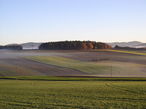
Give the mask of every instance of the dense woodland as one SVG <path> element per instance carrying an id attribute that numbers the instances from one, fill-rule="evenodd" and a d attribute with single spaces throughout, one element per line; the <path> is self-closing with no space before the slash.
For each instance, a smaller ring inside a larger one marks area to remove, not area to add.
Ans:
<path id="1" fill-rule="evenodd" d="M 109 45 L 104 43 L 92 41 L 62 41 L 58 42 L 52 42 L 42 43 L 39 47 L 40 50 L 67 50 L 82 49 L 104 49 L 113 48 Z"/>
<path id="2" fill-rule="evenodd" d="M 4 46 L 0 46 L 0 49 L 4 49 L 13 50 L 22 50 L 23 49 L 21 45 L 8 45 Z"/>

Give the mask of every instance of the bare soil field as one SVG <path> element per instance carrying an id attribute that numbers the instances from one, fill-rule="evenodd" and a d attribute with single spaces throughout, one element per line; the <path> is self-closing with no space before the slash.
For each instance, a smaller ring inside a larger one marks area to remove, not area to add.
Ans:
<path id="1" fill-rule="evenodd" d="M 109 76 L 117 77 L 121 76 L 122 77 L 146 77 L 146 56 L 137 55 L 125 53 L 120 53 L 108 51 L 71 51 L 67 50 L 65 51 L 61 50 L 55 51 L 51 50 L 45 51 L 36 50 L 16 51 L 0 50 L 0 76 L 24 76 L 35 75 L 39 75 L 46 76 L 44 75 L 51 76 L 104 76 L 111 77 Z M 96 64 L 109 66 L 108 71 L 105 72 L 107 73 L 94 74 L 94 75 L 87 72 L 72 68 L 64 67 L 60 65 L 47 64 L 45 63 L 27 59 L 27 58 L 24 57 L 30 57 L 33 56 L 41 56 L 54 57 L 54 56 L 67 58 L 80 61 L 83 62 L 91 62 Z M 118 67 L 115 69 L 113 68 Z"/>

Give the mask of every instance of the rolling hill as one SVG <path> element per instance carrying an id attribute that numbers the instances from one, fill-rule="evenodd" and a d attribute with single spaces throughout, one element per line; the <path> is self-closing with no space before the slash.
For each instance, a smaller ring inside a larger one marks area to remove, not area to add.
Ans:
<path id="1" fill-rule="evenodd" d="M 146 43 L 144 43 L 137 41 L 133 41 L 129 42 L 117 42 L 107 43 L 113 47 L 115 47 L 117 45 L 121 47 L 126 47 L 139 48 L 145 48 L 146 47 Z"/>

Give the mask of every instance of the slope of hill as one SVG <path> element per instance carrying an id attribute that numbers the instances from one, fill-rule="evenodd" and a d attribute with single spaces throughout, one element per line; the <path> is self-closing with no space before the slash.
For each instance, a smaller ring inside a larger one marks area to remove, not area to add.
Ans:
<path id="1" fill-rule="evenodd" d="M 127 47 L 140 48 L 146 47 L 146 43 L 138 42 L 140 41 L 133 41 L 129 42 L 117 42 L 107 43 L 113 47 L 115 47 L 117 45 L 121 47 Z"/>
<path id="2" fill-rule="evenodd" d="M 117 45 L 121 47 L 126 47 L 139 48 L 146 48 L 146 43 L 144 43 L 137 41 L 133 41 L 129 42 L 114 42 L 106 43 L 109 45 L 113 47 L 115 47 Z M 18 44 L 20 45 L 24 48 L 22 49 L 39 49 L 39 46 L 44 42 L 41 43 L 37 42 L 39 43 L 33 42 L 30 42 L 26 43 Z M 19 45 L 17 44 L 8 44 L 11 45 Z"/>
<path id="3" fill-rule="evenodd" d="M 142 43 L 140 44 L 139 44 L 135 47 L 138 48 L 146 48 L 146 43 Z"/>
<path id="4" fill-rule="evenodd" d="M 21 45 L 17 44 L 8 44 L 10 45 L 0 46 L 0 49 L 9 50 L 22 50 L 23 49 Z"/>
<path id="5" fill-rule="evenodd" d="M 73 51 L 67 50 L 63 51 L 52 51 L 54 50 L 46 51 L 40 51 L 42 50 L 37 51 L 33 50 L 29 51 L 9 51 L 7 50 L 3 51 L 4 50 L 0 51 L 0 76 L 52 76 L 89 76 L 110 77 L 146 77 L 146 60 L 145 56 L 137 54 L 130 52 L 130 53 L 110 51 L 105 50 L 99 51 Z"/>

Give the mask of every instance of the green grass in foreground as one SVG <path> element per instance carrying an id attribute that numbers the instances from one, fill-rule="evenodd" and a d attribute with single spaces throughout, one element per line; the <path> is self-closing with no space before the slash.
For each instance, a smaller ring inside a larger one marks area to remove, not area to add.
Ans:
<path id="1" fill-rule="evenodd" d="M 16 80 L 0 80 L 0 108 L 3 109 L 145 109 L 146 105 L 146 82 L 136 81 L 133 82 L 129 81 L 122 82 L 118 81 L 44 81 Z"/>
<path id="2" fill-rule="evenodd" d="M 146 78 L 132 78 L 128 77 L 130 78 L 125 77 L 127 78 L 122 77 L 116 78 L 118 77 L 110 78 L 112 77 L 105 78 L 107 77 L 100 78 L 102 77 L 93 77 L 95 78 L 91 77 L 85 77 L 87 76 L 81 77 L 57 77 L 53 76 L 55 77 L 51 76 L 53 77 L 49 76 L 0 76 L 1 81 L 2 80 L 6 79 L 4 80 L 29 80 L 44 81 L 146 81 Z"/>

